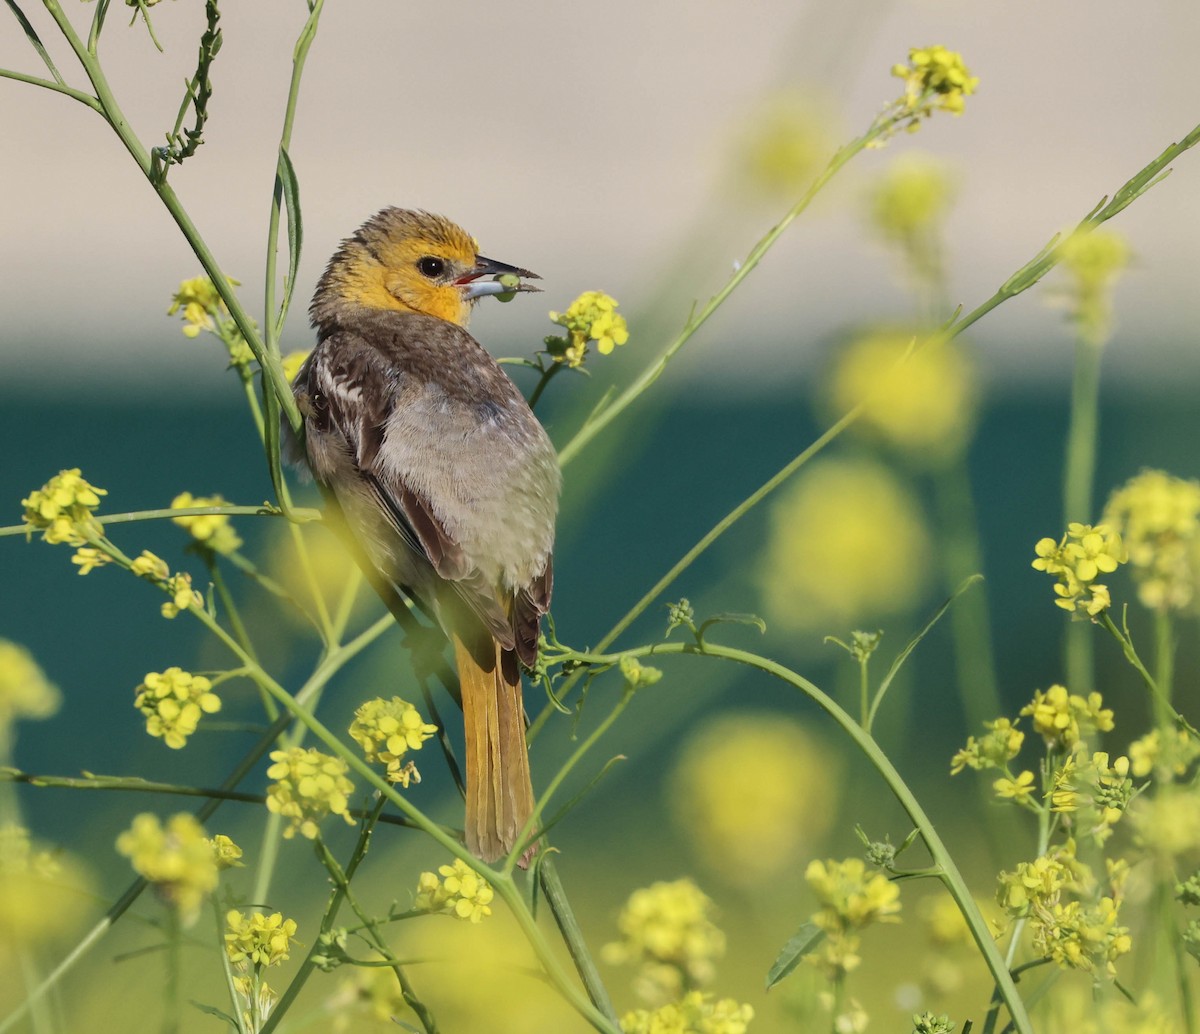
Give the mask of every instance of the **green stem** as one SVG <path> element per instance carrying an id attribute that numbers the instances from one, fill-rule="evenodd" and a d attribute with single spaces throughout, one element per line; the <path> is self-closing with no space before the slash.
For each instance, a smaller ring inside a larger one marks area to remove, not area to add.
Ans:
<path id="1" fill-rule="evenodd" d="M 1080 338 L 1076 343 L 1069 426 L 1065 453 L 1063 501 L 1064 525 L 1072 522 L 1089 523 L 1093 520 L 1093 495 L 1099 421 L 1099 398 L 1101 346 Z M 1094 640 L 1084 622 L 1067 625 L 1065 645 L 1065 670 L 1067 683 L 1073 692 L 1086 693 L 1094 688 Z"/>
<path id="2" fill-rule="evenodd" d="M 589 950 L 586 940 L 570 905 L 556 868 L 552 855 L 548 853 L 540 860 L 538 869 L 540 884 L 545 898 L 592 1002 L 614 1025 L 618 1025 L 618 1018 L 613 1004 Z"/>
<path id="3" fill-rule="evenodd" d="M 870 734 L 872 721 L 872 711 L 870 697 L 869 666 L 869 655 L 864 654 L 859 661 L 859 668 L 860 724 Z"/>
<path id="4" fill-rule="evenodd" d="M 1163 699 L 1169 704 L 1173 698 L 1175 643 L 1174 620 L 1170 611 L 1161 607 L 1154 612 L 1156 642 L 1155 647 L 1155 663 L 1156 667 L 1155 680 L 1162 694 Z M 1168 724 L 1169 716 L 1156 701 L 1156 715 L 1158 724 L 1162 726 Z"/>
<path id="5" fill-rule="evenodd" d="M 558 362 L 552 362 L 551 365 L 544 370 L 541 377 L 528 398 L 528 404 L 532 410 L 536 405 L 552 378 L 563 368 L 563 364 Z"/>
<path id="6" fill-rule="evenodd" d="M 270 517 L 284 517 L 284 512 L 263 505 L 249 506 L 224 505 L 184 508 L 165 508 L 106 515 L 94 515 L 96 520 L 104 526 L 150 520 L 172 519 L 182 516 L 217 515 Z M 16 525 L 0 527 L 0 537 L 35 534 L 35 530 L 27 523 Z M 299 509 L 291 512 L 292 520 L 321 521 L 323 517 L 319 510 Z"/>
<path id="7" fill-rule="evenodd" d="M 289 150 L 302 77 L 308 53 L 315 36 L 325 0 L 314 0 L 307 20 L 294 47 L 292 72 L 278 151 L 276 174 L 269 220 L 265 275 L 264 312 L 265 345 L 275 358 L 279 357 L 279 338 L 287 313 L 286 303 L 277 314 L 275 308 L 276 273 L 284 170 L 285 154 Z M 298 227 L 289 227 L 289 233 L 298 233 Z"/>
<path id="8" fill-rule="evenodd" d="M 1126 658 L 1142 677 L 1144 683 L 1151 693 L 1156 703 L 1176 726 L 1185 730 L 1195 739 L 1200 740 L 1200 732 L 1173 707 L 1141 660 L 1127 632 L 1117 628 L 1107 610 L 1102 612 L 1100 622 L 1119 643 Z"/>
<path id="9" fill-rule="evenodd" d="M 182 1016 L 181 981 L 181 967 L 182 933 L 178 911 L 173 905 L 168 905 L 166 926 L 167 948 L 166 956 L 167 976 L 164 989 L 164 996 L 166 1009 L 162 1028 L 163 1034 L 179 1034 Z"/>
<path id="10" fill-rule="evenodd" d="M 79 102 L 97 112 L 102 114 L 102 108 L 99 102 L 95 97 L 60 83 L 12 70 L 0 68 L 0 78 L 5 78 L 50 90 L 61 94 Z"/>

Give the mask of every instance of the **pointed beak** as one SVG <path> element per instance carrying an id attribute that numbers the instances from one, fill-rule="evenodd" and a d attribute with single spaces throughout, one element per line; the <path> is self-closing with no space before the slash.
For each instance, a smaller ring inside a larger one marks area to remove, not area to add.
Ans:
<path id="1" fill-rule="evenodd" d="M 467 274 L 453 282 L 461 288 L 465 299 L 472 300 L 489 295 L 510 294 L 514 292 L 539 292 L 540 288 L 524 283 L 528 279 L 540 279 L 539 275 L 528 270 L 484 257 L 478 257 L 475 265 Z M 515 287 L 502 284 L 496 279 L 502 275 L 515 276 L 522 280 Z M 492 279 L 480 281 L 484 276 Z"/>

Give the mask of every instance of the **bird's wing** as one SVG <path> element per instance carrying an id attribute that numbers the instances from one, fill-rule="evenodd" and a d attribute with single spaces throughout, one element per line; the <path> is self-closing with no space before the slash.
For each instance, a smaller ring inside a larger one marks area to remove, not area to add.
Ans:
<path id="1" fill-rule="evenodd" d="M 361 535 L 372 559 L 411 592 L 421 593 L 422 586 L 407 583 L 395 546 L 400 546 L 410 554 L 423 559 L 506 649 L 516 648 L 513 625 L 495 591 L 434 512 L 429 500 L 380 460 L 386 441 L 386 426 L 404 375 L 389 367 L 376 349 L 351 332 L 338 330 L 325 341 L 308 363 L 307 377 L 310 435 L 338 431 L 355 466 L 356 491 L 370 498 L 374 526 L 364 527 L 363 505 L 344 505 L 353 528 Z M 336 477 L 329 479 L 336 494 L 345 490 Z M 394 542 L 381 541 L 385 534 L 394 537 Z M 437 600 L 424 601 L 437 609 Z"/>

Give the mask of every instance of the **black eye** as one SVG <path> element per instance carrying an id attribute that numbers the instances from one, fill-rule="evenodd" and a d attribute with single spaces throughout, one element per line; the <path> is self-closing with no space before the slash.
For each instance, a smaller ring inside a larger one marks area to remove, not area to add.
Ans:
<path id="1" fill-rule="evenodd" d="M 439 277 L 445 272 L 445 263 L 442 259 L 431 256 L 425 256 L 418 260 L 417 267 L 420 273 L 426 277 L 432 279 Z"/>

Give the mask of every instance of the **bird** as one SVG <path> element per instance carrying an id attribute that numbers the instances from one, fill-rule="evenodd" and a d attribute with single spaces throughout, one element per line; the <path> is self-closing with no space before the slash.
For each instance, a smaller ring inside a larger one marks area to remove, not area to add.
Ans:
<path id="1" fill-rule="evenodd" d="M 303 425 L 307 464 L 329 504 L 343 516 L 359 557 L 385 585 L 404 594 L 440 625 L 452 645 L 465 724 L 465 842 L 469 852 L 489 863 L 511 852 L 534 809 L 525 731 L 521 669 L 535 667 L 542 618 L 550 606 L 553 577 L 552 561 L 561 472 L 551 439 L 512 380 L 466 329 L 474 304 L 489 294 L 536 290 L 531 271 L 480 256 L 476 240 L 454 222 L 426 211 L 390 207 L 377 212 L 339 246 L 318 282 L 309 312 L 318 342 L 292 384 Z"/>

